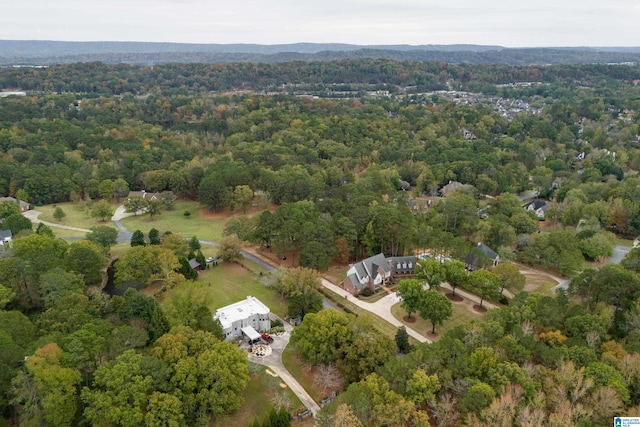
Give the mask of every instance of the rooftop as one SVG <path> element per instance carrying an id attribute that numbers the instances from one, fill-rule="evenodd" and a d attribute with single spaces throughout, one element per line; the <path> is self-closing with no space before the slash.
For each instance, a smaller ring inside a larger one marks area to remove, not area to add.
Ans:
<path id="1" fill-rule="evenodd" d="M 246 299 L 218 309 L 212 317 L 219 319 L 223 329 L 231 327 L 234 322 L 248 317 L 255 314 L 270 314 L 270 309 L 255 297 L 248 295 Z"/>

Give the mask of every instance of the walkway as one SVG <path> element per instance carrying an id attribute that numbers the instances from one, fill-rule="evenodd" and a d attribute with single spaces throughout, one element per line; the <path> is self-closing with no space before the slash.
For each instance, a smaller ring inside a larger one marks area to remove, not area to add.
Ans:
<path id="1" fill-rule="evenodd" d="M 397 327 L 405 326 L 407 330 L 408 334 L 420 342 L 427 342 L 432 343 L 429 339 L 399 321 L 392 315 L 390 310 L 391 306 L 400 301 L 395 292 L 390 295 L 388 295 L 375 303 L 371 303 L 363 301 L 349 294 L 343 289 L 324 278 L 320 278 L 324 287 L 340 295 L 348 295 L 348 301 L 361 308 L 377 315 L 388 322 Z"/>
<path id="2" fill-rule="evenodd" d="M 266 366 L 278 375 L 285 384 L 293 391 L 303 404 L 307 408 L 315 415 L 320 409 L 319 405 L 315 402 L 307 392 L 293 376 L 288 371 L 282 362 L 282 352 L 287 345 L 293 328 L 289 325 L 285 323 L 285 333 L 281 336 L 274 336 L 274 341 L 271 345 L 272 352 L 269 356 L 260 357 L 249 353 L 248 357 L 249 361 Z"/>

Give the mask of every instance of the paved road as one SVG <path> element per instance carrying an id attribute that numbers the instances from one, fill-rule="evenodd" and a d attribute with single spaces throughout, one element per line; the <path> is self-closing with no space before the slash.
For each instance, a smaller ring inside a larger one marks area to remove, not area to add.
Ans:
<path id="1" fill-rule="evenodd" d="M 634 247 L 619 245 L 614 246 L 614 247 L 612 256 L 606 261 L 610 264 L 619 264 L 633 248 Z"/>

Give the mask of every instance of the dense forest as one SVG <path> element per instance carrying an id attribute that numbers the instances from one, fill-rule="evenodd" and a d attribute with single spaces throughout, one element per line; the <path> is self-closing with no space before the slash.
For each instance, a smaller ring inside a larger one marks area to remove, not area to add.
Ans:
<path id="1" fill-rule="evenodd" d="M 237 211 L 224 232 L 282 254 L 296 254 L 300 265 L 324 271 L 333 261 L 345 264 L 373 254 L 402 255 L 425 249 L 461 260 L 477 252 L 476 244 L 483 241 L 505 259 L 545 268 L 572 279 L 568 292 L 554 296 L 520 293 L 506 306 L 487 313 L 488 321 L 457 328 L 433 344 L 422 344 L 396 358 L 394 343 L 366 332 L 370 326 L 331 309 L 308 315 L 292 336 L 294 346 L 311 365 L 337 363 L 346 381 L 345 391 L 318 415 L 318 425 L 407 426 L 446 425 L 608 425 L 613 415 L 639 414 L 640 340 L 637 329 L 640 289 L 637 249 L 621 264 L 591 270 L 586 263 L 610 256 L 616 238 L 636 238 L 640 233 L 640 68 L 626 65 L 506 66 L 363 60 L 261 64 L 175 64 L 150 67 L 88 63 L 36 68 L 0 69 L 0 88 L 25 94 L 0 98 L 0 196 L 12 196 L 36 206 L 75 200 L 97 209 L 100 201 L 122 200 L 132 191 L 144 190 L 197 201 L 214 212 L 226 209 Z M 111 297 L 99 292 L 111 245 L 95 233 L 89 240 L 71 243 L 55 238 L 45 225 L 32 232 L 14 203 L 0 202 L 0 228 L 13 230 L 13 250 L 0 253 L 0 406 L 9 425 L 199 425 L 237 410 L 248 379 L 246 358 L 235 346 L 224 343 L 207 307 L 196 307 L 181 317 L 165 311 L 156 300 L 133 291 Z M 178 243 L 173 246 L 133 248 L 120 260 L 122 272 L 129 258 L 155 265 L 141 281 L 161 277 L 180 284 Z M 524 210 L 517 194 L 525 192 L 547 202 L 544 231 L 534 213 Z M 313 329 L 334 328 L 323 355 Z M 264 211 L 251 217 L 239 215 L 251 202 Z M 462 183 L 462 190 L 446 193 L 446 184 Z"/>

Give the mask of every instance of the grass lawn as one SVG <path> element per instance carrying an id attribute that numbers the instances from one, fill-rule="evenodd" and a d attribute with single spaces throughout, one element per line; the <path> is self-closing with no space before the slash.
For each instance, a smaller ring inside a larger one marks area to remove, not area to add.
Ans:
<path id="1" fill-rule="evenodd" d="M 453 302 L 453 315 L 448 320 L 444 322 L 442 326 L 436 324 L 436 331 L 439 336 L 434 338 L 429 336 L 430 339 L 437 339 L 442 336 L 451 329 L 459 325 L 467 323 L 471 321 L 482 321 L 484 315 L 479 313 L 474 312 L 466 302 Z M 411 316 L 417 319 L 414 323 L 404 322 L 403 318 L 408 313 L 402 308 L 401 303 L 396 303 L 391 309 L 393 316 L 407 326 L 424 335 L 432 331 L 432 325 L 430 321 L 422 319 L 416 312 Z"/>
<path id="2" fill-rule="evenodd" d="M 322 399 L 328 397 L 333 389 L 323 390 L 322 387 L 316 385 L 314 381 L 315 368 L 309 369 L 305 369 L 304 365 L 297 356 L 290 344 L 283 352 L 282 357 L 283 364 L 291 374 L 319 405 Z M 337 391 L 341 390 L 341 385 L 334 388 Z"/>
<path id="3" fill-rule="evenodd" d="M 326 288 L 323 291 L 329 295 L 332 295 L 334 299 L 341 302 L 346 307 L 359 316 L 369 319 L 375 329 L 395 340 L 395 338 L 398 328 L 380 317 L 355 305 L 348 300 L 345 300 L 343 295 L 340 295 Z M 418 344 L 417 340 L 410 336 L 409 339 L 412 345 Z"/>
<path id="4" fill-rule="evenodd" d="M 43 213 L 38 216 L 40 220 L 62 225 L 88 229 L 96 226 L 103 225 L 113 226 L 113 222 L 109 221 L 101 222 L 96 219 L 91 217 L 88 212 L 85 212 L 84 203 L 77 203 L 68 202 L 52 205 L 39 206 L 34 209 Z M 53 217 L 53 213 L 57 205 L 63 210 L 66 215 L 63 219 L 59 221 Z M 115 210 L 116 205 L 113 205 L 113 209 Z"/>
<path id="5" fill-rule="evenodd" d="M 287 302 L 274 290 L 266 286 L 259 280 L 259 276 L 237 264 L 233 263 L 229 264 L 225 263 L 219 265 L 211 268 L 200 273 L 197 281 L 204 282 L 206 289 L 210 290 L 213 303 L 208 307 L 214 312 L 219 308 L 242 300 L 250 295 L 255 297 L 268 306 L 273 313 L 283 318 L 287 315 Z"/>
<path id="6" fill-rule="evenodd" d="M 130 231 L 140 230 L 144 233 L 147 234 L 151 228 L 156 228 L 162 233 L 168 230 L 185 238 L 189 238 L 195 236 L 202 240 L 218 241 L 222 236 L 222 232 L 228 219 L 227 217 L 206 216 L 206 212 L 201 212 L 198 202 L 188 201 L 176 201 L 174 210 L 170 211 L 164 211 L 152 219 L 148 214 L 128 217 L 122 220 L 123 225 Z M 192 214 L 188 217 L 184 216 L 184 211 L 188 211 Z"/>
<path id="7" fill-rule="evenodd" d="M 616 245 L 631 247 L 633 246 L 633 240 L 621 239 L 623 238 L 616 237 L 615 242 Z"/>
<path id="8" fill-rule="evenodd" d="M 84 240 L 86 236 L 85 232 L 70 230 L 54 227 L 50 227 L 56 237 L 65 240 L 71 241 L 75 241 Z M 37 224 L 33 228 L 35 232 L 36 227 L 37 229 Z"/>
<path id="9" fill-rule="evenodd" d="M 276 394 L 284 394 L 291 403 L 289 411 L 292 415 L 304 410 L 304 406 L 293 392 L 288 388 L 281 388 L 279 378 L 275 378 L 266 373 L 266 367 L 259 365 L 250 363 L 250 379 L 246 388 L 243 393 L 244 401 L 239 411 L 235 414 L 226 417 L 211 424 L 216 427 L 224 427 L 247 426 L 257 417 L 261 422 L 264 416 L 270 409 L 274 405 L 273 400 Z"/>
<path id="10" fill-rule="evenodd" d="M 558 284 L 555 280 L 543 275 L 533 274 L 525 274 L 526 280 L 524 290 L 528 292 L 535 292 L 544 293 L 546 292 Z"/>

